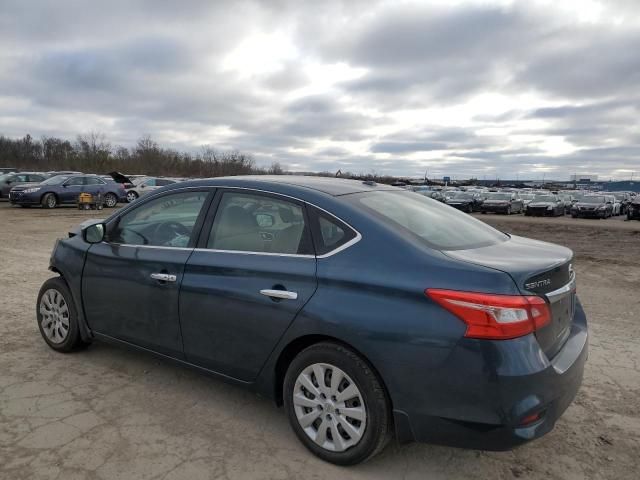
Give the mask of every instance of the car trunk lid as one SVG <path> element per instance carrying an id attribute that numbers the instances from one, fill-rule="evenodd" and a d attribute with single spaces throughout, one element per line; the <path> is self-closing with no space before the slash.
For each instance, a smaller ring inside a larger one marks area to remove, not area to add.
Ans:
<path id="1" fill-rule="evenodd" d="M 548 325 L 536 331 L 537 340 L 548 358 L 553 358 L 562 347 L 568 336 L 575 308 L 575 278 L 572 267 L 573 253 L 570 249 L 557 245 L 516 236 L 512 236 L 505 242 L 475 249 L 446 251 L 446 255 L 459 260 L 500 270 L 510 275 L 523 294 L 536 294 L 546 299 L 549 304 L 553 319 Z"/>

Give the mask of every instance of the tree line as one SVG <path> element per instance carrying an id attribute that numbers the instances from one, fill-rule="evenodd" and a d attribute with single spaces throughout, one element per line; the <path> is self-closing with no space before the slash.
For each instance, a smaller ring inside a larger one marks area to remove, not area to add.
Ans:
<path id="1" fill-rule="evenodd" d="M 203 146 L 198 153 L 184 152 L 160 147 L 150 136 L 144 136 L 139 139 L 134 147 L 112 146 L 103 133 L 93 132 L 77 136 L 75 141 L 45 136 L 35 139 L 29 134 L 17 140 L 0 135 L 0 166 L 16 168 L 20 170 L 44 171 L 67 170 L 104 174 L 113 171 L 123 172 L 127 174 L 141 174 L 159 176 L 192 177 L 209 177 L 252 174 L 281 174 L 285 172 L 280 164 L 275 162 L 268 168 L 257 167 L 253 159 L 250 155 L 237 151 L 221 151 L 209 146 Z"/>

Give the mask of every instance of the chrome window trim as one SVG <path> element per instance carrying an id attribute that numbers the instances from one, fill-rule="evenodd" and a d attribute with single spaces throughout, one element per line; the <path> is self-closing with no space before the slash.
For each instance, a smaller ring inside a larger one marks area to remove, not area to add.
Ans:
<path id="1" fill-rule="evenodd" d="M 155 198 L 177 192 L 189 190 L 228 189 L 244 190 L 252 192 L 264 193 L 288 198 L 316 208 L 336 219 L 344 224 L 357 234 L 354 238 L 342 245 L 322 255 L 286 254 L 280 253 L 225 250 L 202 248 L 189 248 L 160 246 L 138 245 L 110 243 L 110 245 L 115 245 L 133 247 L 192 250 L 200 252 L 230 253 L 235 254 L 257 255 L 323 259 L 327 258 L 347 249 L 359 242 L 362 238 L 360 232 L 347 222 L 336 215 L 308 201 L 289 195 L 277 192 L 266 190 L 247 187 L 216 185 L 205 185 L 201 186 L 186 186 L 173 189 L 166 192 L 152 193 L 145 196 L 145 202 L 133 208 L 128 208 L 124 213 L 142 206 Z"/>
<path id="2" fill-rule="evenodd" d="M 565 285 L 551 292 L 545 294 L 550 303 L 554 303 L 559 301 L 576 291 L 576 277 L 574 272 L 569 282 Z"/>
<path id="3" fill-rule="evenodd" d="M 292 254 L 269 252 L 257 252 L 253 251 L 233 250 L 214 249 L 204 248 L 195 248 L 194 251 L 199 252 L 226 253 L 231 254 L 254 255 L 272 256 L 279 257 L 290 257 L 307 258 L 314 259 L 317 257 L 314 255 L 300 254 Z"/>
<path id="4" fill-rule="evenodd" d="M 195 248 L 183 247 L 162 246 L 148 245 L 125 244 L 123 243 L 113 243 L 107 242 L 103 240 L 103 241 L 99 243 L 107 245 L 119 247 L 140 248 L 151 249 L 174 250 L 191 251 Z"/>

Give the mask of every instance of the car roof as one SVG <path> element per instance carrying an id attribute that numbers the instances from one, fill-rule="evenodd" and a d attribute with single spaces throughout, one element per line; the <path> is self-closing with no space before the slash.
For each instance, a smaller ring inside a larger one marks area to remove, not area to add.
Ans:
<path id="1" fill-rule="evenodd" d="M 397 191 L 401 189 L 387 185 L 366 181 L 352 180 L 330 177 L 282 175 L 249 175 L 247 176 L 220 177 L 182 182 L 171 185 L 177 188 L 182 188 L 190 186 L 219 186 L 259 188 L 289 187 L 295 190 L 312 190 L 333 196 L 337 196 L 361 192 L 384 190 Z"/>

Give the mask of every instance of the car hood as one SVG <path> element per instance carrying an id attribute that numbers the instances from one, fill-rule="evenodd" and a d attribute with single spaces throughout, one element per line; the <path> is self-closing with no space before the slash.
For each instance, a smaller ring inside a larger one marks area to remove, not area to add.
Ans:
<path id="1" fill-rule="evenodd" d="M 470 203 L 473 201 L 471 200 L 467 200 L 453 199 L 449 199 L 451 200 L 446 200 L 446 203 L 449 204 L 465 204 Z"/>
<path id="2" fill-rule="evenodd" d="M 534 202 L 532 201 L 528 203 L 528 206 L 535 207 L 543 207 L 553 206 L 557 205 L 553 202 Z"/>
<path id="3" fill-rule="evenodd" d="M 493 245 L 474 249 L 445 251 L 444 254 L 455 259 L 499 270 L 509 274 L 517 284 L 518 288 L 523 289 L 526 281 L 532 277 L 565 264 L 573 258 L 573 252 L 569 249 L 559 245 L 517 236 L 511 236 L 507 241 Z"/>
<path id="4" fill-rule="evenodd" d="M 593 203 L 589 203 L 577 202 L 575 205 L 579 207 L 591 207 L 596 208 L 600 207 L 605 206 L 607 205 L 603 203 L 597 204 Z"/>

